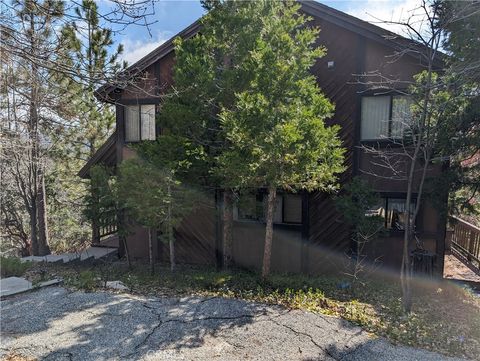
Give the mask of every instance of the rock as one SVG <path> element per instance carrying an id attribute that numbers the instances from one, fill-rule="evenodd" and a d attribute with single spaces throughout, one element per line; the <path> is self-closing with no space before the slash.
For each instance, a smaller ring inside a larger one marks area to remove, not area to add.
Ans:
<path id="1" fill-rule="evenodd" d="M 129 290 L 121 281 L 107 281 L 106 284 L 106 288 L 114 289 L 119 290 L 120 290 L 124 291 Z"/>
<path id="2" fill-rule="evenodd" d="M 7 277 L 9 278 L 4 278 L 0 280 L 0 298 L 13 295 L 31 290 L 32 288 L 32 283 L 24 278 L 16 277 Z"/>

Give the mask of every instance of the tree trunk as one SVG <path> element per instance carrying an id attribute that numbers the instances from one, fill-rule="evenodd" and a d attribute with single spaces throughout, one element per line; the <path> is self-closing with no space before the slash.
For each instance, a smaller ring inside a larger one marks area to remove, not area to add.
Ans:
<path id="1" fill-rule="evenodd" d="M 38 118 L 37 107 L 39 79 L 38 78 L 38 70 L 36 64 L 32 60 L 31 65 L 31 79 L 32 79 L 30 91 L 29 106 L 29 113 L 28 130 L 31 143 L 30 156 L 29 162 L 32 182 L 30 190 L 31 192 L 31 206 L 30 218 L 31 228 L 32 250 L 32 255 L 39 255 L 38 232 L 38 211 L 37 207 L 38 189 L 38 173 L 39 151 L 38 122 Z M 33 12 L 29 12 L 30 22 L 30 40 L 30 50 L 33 57 L 36 53 L 36 40 L 35 36 L 36 32 Z"/>
<path id="2" fill-rule="evenodd" d="M 37 197 L 38 227 L 38 251 L 40 256 L 47 255 L 51 253 L 49 246 L 48 228 L 47 211 L 46 199 L 45 180 L 43 171 L 40 166 L 38 171 L 39 175 L 39 185 L 38 190 Z"/>
<path id="3" fill-rule="evenodd" d="M 275 209 L 276 201 L 276 187 L 269 187 L 268 192 L 267 209 L 266 222 L 265 241 L 263 262 L 262 273 L 262 278 L 266 278 L 270 274 L 271 256 L 272 245 L 273 233 L 273 218 Z"/>
<path id="4" fill-rule="evenodd" d="M 224 190 L 224 199 L 223 222 L 223 265 L 225 269 L 229 269 L 231 267 L 233 258 L 233 193 L 229 190 Z"/>
<path id="5" fill-rule="evenodd" d="M 148 235 L 149 256 L 150 270 L 151 275 L 154 275 L 154 264 L 153 245 L 152 238 L 153 228 L 149 228 Z"/>
<path id="6" fill-rule="evenodd" d="M 99 199 L 98 195 L 99 191 L 98 190 L 99 184 L 93 184 L 95 183 L 92 178 L 90 181 L 90 189 L 89 189 L 91 196 L 92 201 L 92 205 L 91 205 L 94 210 L 93 214 L 91 218 L 92 236 L 91 242 L 93 246 L 94 245 L 100 243 L 100 222 L 101 216 L 99 209 Z"/>
<path id="7" fill-rule="evenodd" d="M 400 281 L 401 279 L 402 297 L 402 304 L 405 312 L 410 313 L 412 304 L 411 281 L 411 276 L 410 257 L 409 250 L 410 242 L 413 232 L 413 228 L 411 216 L 411 203 L 414 179 L 416 165 L 420 147 L 420 143 L 418 140 L 411 160 L 410 168 L 408 173 L 407 190 L 405 206 L 407 215 L 405 223 L 404 239 L 402 257 L 401 274 Z"/>
<path id="8" fill-rule="evenodd" d="M 128 249 L 127 241 L 126 240 L 126 236 L 122 235 L 118 237 L 120 238 L 120 240 L 122 243 L 124 248 L 126 260 L 127 260 L 127 264 L 129 269 L 132 269 L 132 266 L 130 257 Z"/>
<path id="9" fill-rule="evenodd" d="M 169 243 L 169 250 L 170 262 L 170 266 L 171 272 L 174 272 L 176 267 L 175 258 L 174 239 L 172 229 L 173 228 L 169 225 L 168 235 Z"/>
<path id="10" fill-rule="evenodd" d="M 33 198 L 36 198 L 32 200 L 29 214 L 30 222 L 31 244 L 31 254 L 35 256 L 39 255 L 38 235 L 37 230 L 37 204 L 36 197 Z"/>
<path id="11" fill-rule="evenodd" d="M 411 235 L 410 228 L 410 206 L 411 190 L 409 193 L 407 190 L 406 211 L 407 215 L 406 224 L 404 235 L 404 240 L 402 256 L 401 274 L 400 281 L 401 279 L 402 297 L 402 304 L 405 312 L 410 313 L 412 304 L 411 283 L 411 272 L 410 261 L 409 248 Z"/>
<path id="12" fill-rule="evenodd" d="M 174 272 L 176 267 L 175 260 L 174 237 L 173 235 L 172 218 L 172 207 L 171 186 L 169 181 L 168 188 L 168 196 L 170 200 L 167 209 L 167 234 L 169 245 L 170 266 L 171 272 Z"/>

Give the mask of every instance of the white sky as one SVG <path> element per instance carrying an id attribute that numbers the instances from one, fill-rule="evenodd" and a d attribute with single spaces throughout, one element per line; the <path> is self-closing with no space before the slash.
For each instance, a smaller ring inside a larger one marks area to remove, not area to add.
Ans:
<path id="1" fill-rule="evenodd" d="M 155 14 L 151 20 L 157 22 L 151 26 L 151 36 L 146 29 L 142 27 L 128 29 L 124 34 L 117 36 L 116 40 L 124 44 L 124 54 L 122 58 L 131 64 L 143 57 L 197 19 L 202 15 L 203 11 L 199 1 L 169 1 L 161 0 L 155 4 Z M 354 16 L 402 35 L 407 35 L 402 26 L 383 23 L 381 21 L 402 21 L 411 16 L 413 11 L 419 7 L 421 0 L 383 0 L 345 1 L 333 0 L 320 2 Z"/>

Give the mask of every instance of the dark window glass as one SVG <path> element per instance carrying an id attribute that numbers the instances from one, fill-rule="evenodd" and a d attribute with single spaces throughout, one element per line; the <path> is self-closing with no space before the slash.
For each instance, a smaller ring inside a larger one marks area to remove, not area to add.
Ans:
<path id="1" fill-rule="evenodd" d="M 302 223 L 302 199 L 301 195 L 295 194 L 286 194 L 283 198 L 284 203 L 283 212 L 283 223 Z"/>
<path id="2" fill-rule="evenodd" d="M 266 218 L 267 204 L 267 194 L 259 192 L 257 194 L 249 193 L 240 195 L 234 211 L 234 218 L 237 220 L 246 220 L 264 222 Z M 277 194 L 275 211 L 273 219 L 273 222 L 277 224 L 287 223 L 294 224 L 302 224 L 302 199 L 300 195 L 294 194 L 281 194 Z"/>
<path id="3" fill-rule="evenodd" d="M 395 230 L 405 230 L 406 221 L 408 214 L 406 210 L 406 200 L 401 198 L 395 198 L 383 197 L 379 203 L 379 204 L 366 211 L 366 216 L 378 216 L 382 217 L 385 221 L 385 225 L 386 229 Z M 413 214 L 416 204 L 415 200 L 412 200 L 410 210 L 410 214 Z"/>

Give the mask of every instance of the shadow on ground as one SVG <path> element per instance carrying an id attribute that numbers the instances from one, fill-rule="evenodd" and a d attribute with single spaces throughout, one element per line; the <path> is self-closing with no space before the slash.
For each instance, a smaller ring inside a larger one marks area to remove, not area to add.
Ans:
<path id="1" fill-rule="evenodd" d="M 227 305 L 215 298 L 205 299 L 196 297 L 155 299 L 110 294 L 101 292 L 95 293 L 70 292 L 62 288 L 51 288 L 3 301 L 1 323 L 3 352 L 21 351 L 27 343 L 37 358 L 39 356 L 49 359 L 67 358 L 90 359 L 95 355 L 94 359 L 131 358 L 140 359 L 150 351 L 201 347 L 206 334 L 214 335 L 218 331 L 242 326 L 251 322 L 255 315 L 260 315 L 266 312 L 264 306 L 233 300 Z M 21 345 L 14 341 L 22 341 Z"/>
<path id="2" fill-rule="evenodd" d="M 348 322 L 339 318 L 234 299 L 190 297 L 180 298 L 150 298 L 125 294 L 72 292 L 58 287 L 50 287 L 2 301 L 1 333 L 2 339 L 0 356 L 16 354 L 47 360 L 213 360 L 325 360 L 436 360 L 447 359 L 437 354 L 411 348 L 395 346 L 382 339 L 377 339 Z"/>

